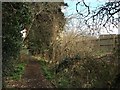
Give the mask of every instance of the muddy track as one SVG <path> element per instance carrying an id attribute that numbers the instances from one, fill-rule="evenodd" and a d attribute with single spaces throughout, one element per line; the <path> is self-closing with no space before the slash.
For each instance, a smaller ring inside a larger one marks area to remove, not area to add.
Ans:
<path id="1" fill-rule="evenodd" d="M 9 81 L 9 85 L 8 83 L 7 88 L 53 88 L 52 84 L 47 80 L 46 79 L 42 72 L 40 65 L 38 61 L 32 58 L 29 58 L 29 60 L 26 66 L 25 65 L 25 70 L 23 75 L 20 81 L 13 81 L 15 80 Z"/>

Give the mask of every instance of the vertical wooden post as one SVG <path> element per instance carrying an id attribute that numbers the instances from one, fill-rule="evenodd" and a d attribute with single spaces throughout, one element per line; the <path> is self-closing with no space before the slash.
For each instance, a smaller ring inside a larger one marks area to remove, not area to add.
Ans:
<path id="1" fill-rule="evenodd" d="M 118 57 L 117 55 L 118 63 L 118 72 L 120 75 L 120 21 L 118 20 L 119 21 L 118 24 L 118 30 L 117 43 L 117 53 Z M 118 18 L 120 16 L 120 12 L 118 12 Z M 116 0 L 116 1 L 120 1 L 120 0 Z"/>
<path id="2" fill-rule="evenodd" d="M 117 50 L 116 55 L 117 55 L 118 65 L 118 72 L 120 75 L 120 35 L 118 35 L 117 38 L 117 47 L 116 45 Z"/>

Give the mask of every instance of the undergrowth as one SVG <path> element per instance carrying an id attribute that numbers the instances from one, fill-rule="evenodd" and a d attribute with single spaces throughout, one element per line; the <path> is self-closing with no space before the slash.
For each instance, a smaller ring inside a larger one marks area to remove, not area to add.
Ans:
<path id="1" fill-rule="evenodd" d="M 58 74 L 56 74 L 54 70 L 48 67 L 48 63 L 44 62 L 46 61 L 40 60 L 40 63 L 43 73 L 47 80 L 49 80 L 55 87 L 59 88 L 63 88 L 70 87 L 69 80 L 70 82 L 70 78 L 66 76 L 64 72 L 62 72 Z"/>
<path id="2" fill-rule="evenodd" d="M 20 63 L 16 65 L 14 70 L 15 71 L 11 72 L 10 77 L 11 79 L 16 80 L 20 80 L 24 72 L 25 66 L 27 64 L 24 63 Z"/>
<path id="3" fill-rule="evenodd" d="M 46 79 L 51 80 L 54 78 L 54 75 L 52 71 L 47 67 L 47 63 L 46 62 L 41 60 L 40 62 L 43 73 L 45 75 Z"/>
<path id="4" fill-rule="evenodd" d="M 107 63 L 107 62 L 103 60 L 103 61 L 101 60 L 99 61 L 95 59 L 90 58 L 86 58 L 86 59 L 79 61 L 79 65 L 78 63 L 75 63 L 68 68 L 68 67 L 61 70 L 60 72 L 56 73 L 53 68 L 48 68 L 49 64 L 44 61 L 40 61 L 40 62 L 42 69 L 43 72 L 46 78 L 47 79 L 58 88 L 90 88 L 97 87 L 95 88 L 102 87 L 108 87 L 107 84 L 108 83 L 112 83 L 113 80 L 115 76 L 115 67 L 113 63 Z"/>

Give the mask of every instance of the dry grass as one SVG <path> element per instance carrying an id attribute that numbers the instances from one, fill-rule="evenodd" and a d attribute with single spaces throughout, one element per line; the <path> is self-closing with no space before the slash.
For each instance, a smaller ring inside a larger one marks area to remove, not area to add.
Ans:
<path id="1" fill-rule="evenodd" d="M 80 55 L 81 57 L 82 58 L 83 58 L 87 55 L 92 55 L 92 54 L 94 51 L 95 44 L 93 42 L 92 44 L 92 39 L 96 38 L 95 37 L 91 37 L 79 35 L 75 32 L 67 32 L 69 33 L 65 33 L 61 36 L 63 37 L 61 37 L 54 42 L 53 47 L 53 56 L 52 58 L 53 62 L 57 62 L 56 63 L 60 60 L 61 60 L 66 57 L 74 57 L 76 55 Z"/>

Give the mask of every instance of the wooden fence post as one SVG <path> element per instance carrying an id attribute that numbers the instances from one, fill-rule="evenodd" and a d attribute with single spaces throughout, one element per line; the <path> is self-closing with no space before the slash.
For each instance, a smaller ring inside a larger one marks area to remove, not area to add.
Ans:
<path id="1" fill-rule="evenodd" d="M 120 35 L 118 35 L 117 38 L 117 50 L 116 54 L 117 54 L 118 66 L 118 72 L 120 75 Z"/>

